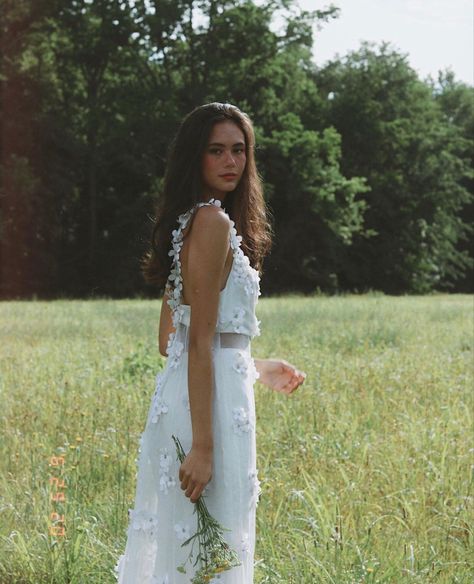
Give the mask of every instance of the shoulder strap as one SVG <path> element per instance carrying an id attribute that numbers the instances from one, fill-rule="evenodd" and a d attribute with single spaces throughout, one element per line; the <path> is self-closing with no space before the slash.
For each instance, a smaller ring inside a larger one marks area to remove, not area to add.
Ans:
<path id="1" fill-rule="evenodd" d="M 193 213 L 202 206 L 209 205 L 214 205 L 221 208 L 221 200 L 213 198 L 206 202 L 200 202 L 196 204 L 186 212 L 179 215 L 178 218 L 179 227 L 172 231 L 172 247 L 168 253 L 172 258 L 172 266 L 165 286 L 165 290 L 169 298 L 167 302 L 172 311 L 173 324 L 176 328 L 179 318 L 179 309 L 181 304 L 182 284 L 180 253 L 183 242 L 183 238 L 182 231 L 187 225 Z M 233 221 L 231 221 L 231 247 L 235 250 L 239 245 L 239 238 L 236 234 Z"/>

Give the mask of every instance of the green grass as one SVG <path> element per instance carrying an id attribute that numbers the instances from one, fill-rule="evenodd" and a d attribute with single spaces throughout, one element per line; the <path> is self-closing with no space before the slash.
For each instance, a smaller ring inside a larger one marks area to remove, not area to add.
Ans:
<path id="1" fill-rule="evenodd" d="M 473 583 L 473 296 L 391 297 L 374 294 L 365 296 L 260 298 L 258 309 L 263 334 L 252 342 L 253 357 L 283 357 L 307 373 L 306 382 L 289 397 L 256 384 L 258 469 L 263 491 L 257 511 L 256 584 Z M 114 584 L 113 565 L 124 547 L 127 511 L 134 501 L 138 439 L 143 430 L 157 372 L 163 365 L 156 341 L 161 301 L 131 300 L 98 300 L 94 301 L 0 302 L 0 402 L 1 406 L 0 481 L 0 583 L 5 584 Z M 51 511 L 65 513 L 67 537 L 51 537 L 48 532 Z M 65 478 L 66 502 L 51 501 L 50 477 Z M 49 466 L 51 455 L 65 456 L 63 468 Z"/>

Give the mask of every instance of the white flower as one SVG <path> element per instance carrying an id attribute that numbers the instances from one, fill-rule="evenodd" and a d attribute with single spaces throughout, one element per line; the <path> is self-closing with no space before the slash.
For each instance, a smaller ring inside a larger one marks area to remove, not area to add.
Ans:
<path id="1" fill-rule="evenodd" d="M 180 281 L 176 283 L 173 292 L 173 299 L 174 297 L 176 303 L 178 303 L 180 302 L 181 294 L 182 286 L 183 288 L 181 281 Z"/>
<path id="2" fill-rule="evenodd" d="M 235 370 L 239 373 L 245 376 L 247 375 L 247 371 L 249 364 L 248 359 L 247 361 L 246 357 L 243 352 L 239 351 L 235 354 L 233 369 Z"/>
<path id="3" fill-rule="evenodd" d="M 159 487 L 161 492 L 168 494 L 169 488 L 176 486 L 176 481 L 174 477 L 169 474 L 171 463 L 172 465 L 173 460 L 172 456 L 168 453 L 168 449 L 166 447 L 160 449 L 160 462 L 159 460 L 160 468 L 160 483 Z"/>
<path id="4" fill-rule="evenodd" d="M 169 487 L 170 488 L 176 486 L 176 482 L 174 478 L 164 472 L 163 471 L 160 477 L 160 491 L 165 492 L 163 493 L 168 494 Z"/>
<path id="5" fill-rule="evenodd" d="M 180 263 L 177 259 L 175 266 L 174 264 L 171 270 L 168 277 L 168 281 L 171 282 L 175 281 L 179 282 L 180 278 L 180 272 L 178 268 L 180 267 Z"/>
<path id="6" fill-rule="evenodd" d="M 181 523 L 177 523 L 174 527 L 177 537 L 180 541 L 184 541 L 190 537 L 190 530 L 189 525 Z"/>
<path id="7" fill-rule="evenodd" d="M 260 327 L 261 321 L 257 319 L 256 324 L 254 336 L 259 336 L 261 333 Z"/>
<path id="8" fill-rule="evenodd" d="M 236 333 L 244 332 L 242 328 L 243 323 L 246 310 L 243 306 L 236 306 L 233 310 L 231 316 L 231 320 L 230 318 L 231 324 L 235 327 L 234 329 Z"/>
<path id="9" fill-rule="evenodd" d="M 175 336 L 176 336 L 176 332 L 173 332 L 169 334 L 168 339 L 166 351 L 169 357 L 171 350 L 172 352 L 172 348 Z"/>
<path id="10" fill-rule="evenodd" d="M 248 432 L 250 430 L 251 426 L 249 418 L 248 413 L 243 407 L 233 408 L 233 428 L 235 433 L 240 435 L 244 432 Z"/>
<path id="11" fill-rule="evenodd" d="M 130 525 L 132 529 L 138 531 L 140 530 L 148 533 L 151 535 L 155 535 L 159 523 L 157 514 L 151 513 L 145 510 L 141 510 L 129 509 L 130 515 Z"/>
<path id="12" fill-rule="evenodd" d="M 172 322 L 175 329 L 177 329 L 178 325 L 181 321 L 181 319 L 184 314 L 185 310 L 181 304 L 179 304 L 174 311 L 172 315 Z"/>
<path id="13" fill-rule="evenodd" d="M 252 370 L 254 381 L 260 378 L 260 374 L 257 369 L 256 366 L 255 361 L 252 357 L 251 360 Z"/>
<path id="14" fill-rule="evenodd" d="M 292 489 L 290 492 L 290 497 L 292 500 L 296 500 L 296 499 L 300 500 L 304 502 L 305 501 L 304 490 L 300 490 Z"/>
<path id="15" fill-rule="evenodd" d="M 163 382 L 164 373 L 161 371 L 160 371 L 156 374 L 155 381 L 155 390 L 161 387 Z"/>
<path id="16" fill-rule="evenodd" d="M 173 242 L 171 251 L 170 249 L 167 255 L 172 256 L 172 262 L 174 262 L 178 260 L 181 247 L 182 247 L 182 242 Z"/>
<path id="17" fill-rule="evenodd" d="M 153 402 L 152 407 L 152 413 L 151 422 L 156 424 L 158 420 L 162 413 L 167 413 L 168 411 L 168 405 L 161 398 L 157 397 L 156 397 Z"/>
<path id="18" fill-rule="evenodd" d="M 170 333 L 170 340 L 168 341 L 168 345 L 167 349 L 168 359 L 170 363 L 170 366 L 174 368 L 178 367 L 180 360 L 182 354 L 184 349 L 184 344 L 180 341 L 176 340 L 175 336 L 176 332 Z"/>
<path id="19" fill-rule="evenodd" d="M 168 472 L 168 471 L 173 459 L 171 455 L 168 452 L 167 448 L 164 448 L 160 449 L 162 453 L 160 455 L 160 468 Z"/>
<path id="20" fill-rule="evenodd" d="M 174 298 L 169 298 L 171 299 L 167 300 L 167 304 L 169 305 L 171 310 L 173 313 L 173 315 L 176 308 L 179 304 Z"/>
<path id="21" fill-rule="evenodd" d="M 250 491 L 252 498 L 256 500 L 257 504 L 262 491 L 261 489 L 260 482 L 258 478 L 258 469 L 248 471 L 248 476 L 250 484 Z"/>
<path id="22" fill-rule="evenodd" d="M 178 236 L 177 234 L 176 238 L 180 236 L 181 234 L 181 230 L 186 224 L 191 215 L 191 211 L 189 209 L 188 211 L 178 216 L 178 222 L 180 223 L 180 227 L 178 231 Z"/>
<path id="23" fill-rule="evenodd" d="M 249 534 L 244 532 L 241 538 L 241 543 L 240 541 L 241 547 L 241 551 L 244 552 L 248 552 L 249 550 Z"/>
<path id="24" fill-rule="evenodd" d="M 120 555 L 115 565 L 114 570 L 115 576 L 117 580 L 120 576 L 123 570 L 123 565 L 125 561 L 125 554 L 121 554 L 123 555 Z"/>
<path id="25" fill-rule="evenodd" d="M 240 247 L 237 247 L 236 253 L 234 257 L 234 262 L 235 268 L 233 271 L 233 277 L 237 283 L 243 286 L 244 290 L 247 295 L 257 294 L 258 290 L 256 289 L 254 280 L 256 271 L 250 264 L 249 258 L 245 255 Z M 235 239 L 238 245 L 241 240 L 241 236 L 236 236 Z"/>

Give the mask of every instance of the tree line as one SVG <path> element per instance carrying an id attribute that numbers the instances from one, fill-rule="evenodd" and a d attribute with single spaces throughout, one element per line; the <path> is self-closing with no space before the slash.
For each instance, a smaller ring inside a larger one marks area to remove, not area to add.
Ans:
<path id="1" fill-rule="evenodd" d="M 293 0 L 273 0 L 260 4 L 247 0 L 0 0 L 0 133 L 0 297 L 21 298 L 157 296 L 158 292 L 144 283 L 138 261 L 148 246 L 155 201 L 161 186 L 168 146 L 183 116 L 198 105 L 212 101 L 231 102 L 250 115 L 256 130 L 256 158 L 274 223 L 275 243 L 263 266 L 262 294 L 381 290 L 389 294 L 473 291 L 473 257 L 471 241 L 474 210 L 472 157 L 474 121 L 473 88 L 456 80 L 451 70 L 438 72 L 438 79 L 420 79 L 403 55 L 385 42 L 378 46 L 364 41 L 358 49 L 319 68 L 313 61 L 314 29 L 338 17 L 337 7 L 304 12 Z M 277 15 L 283 24 L 277 31 L 270 24 Z"/>

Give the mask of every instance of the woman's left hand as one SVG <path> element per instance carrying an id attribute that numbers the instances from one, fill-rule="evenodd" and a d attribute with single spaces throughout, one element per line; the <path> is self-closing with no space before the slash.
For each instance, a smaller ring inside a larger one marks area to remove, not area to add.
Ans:
<path id="1" fill-rule="evenodd" d="M 275 391 L 286 394 L 290 394 L 298 388 L 304 381 L 306 377 L 306 373 L 299 370 L 283 359 L 255 359 L 257 370 L 260 375 L 258 381 Z"/>

